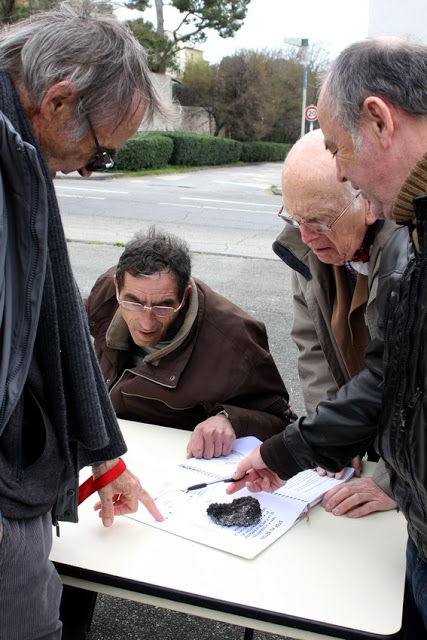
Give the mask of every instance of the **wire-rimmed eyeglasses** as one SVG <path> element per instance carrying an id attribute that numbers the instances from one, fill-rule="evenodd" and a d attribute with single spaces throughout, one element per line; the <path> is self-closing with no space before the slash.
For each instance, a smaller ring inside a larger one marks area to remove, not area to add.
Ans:
<path id="1" fill-rule="evenodd" d="M 114 166 L 114 161 L 112 157 L 112 154 L 107 152 L 104 148 L 100 146 L 93 126 L 90 118 L 88 114 L 86 115 L 90 130 L 92 136 L 95 144 L 97 153 L 93 157 L 93 158 L 89 163 L 85 165 L 85 169 L 90 172 L 103 171 L 110 169 Z"/>
<path id="2" fill-rule="evenodd" d="M 120 300 L 119 295 L 117 290 L 116 292 L 116 298 L 119 305 L 123 308 L 129 311 L 137 313 L 141 313 L 143 311 L 148 311 L 152 313 L 157 317 L 162 318 L 167 318 L 171 317 L 179 311 L 182 307 L 185 301 L 185 294 L 180 304 L 177 308 L 167 306 L 163 306 L 157 305 L 151 306 L 143 305 L 140 303 L 123 300 Z"/>
<path id="3" fill-rule="evenodd" d="M 282 206 L 278 213 L 278 216 L 287 223 L 291 225 L 295 228 L 300 228 L 301 225 L 303 225 L 308 229 L 315 232 L 320 233 L 327 233 L 331 231 L 334 226 L 351 207 L 354 203 L 361 193 L 361 191 L 358 191 L 355 196 L 350 202 L 331 224 L 324 223 L 312 221 L 307 221 L 303 220 L 299 221 L 292 217 L 283 213 L 284 206 Z"/>

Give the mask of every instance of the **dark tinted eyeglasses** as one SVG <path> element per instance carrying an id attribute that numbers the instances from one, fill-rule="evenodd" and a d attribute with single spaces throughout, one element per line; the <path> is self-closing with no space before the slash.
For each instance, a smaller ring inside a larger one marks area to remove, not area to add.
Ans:
<path id="1" fill-rule="evenodd" d="M 93 126 L 90 117 L 86 114 L 87 119 L 89 126 L 96 148 L 97 152 L 89 163 L 85 165 L 85 169 L 90 172 L 103 171 L 110 169 L 114 166 L 114 161 L 110 154 L 104 149 L 100 146 Z"/>

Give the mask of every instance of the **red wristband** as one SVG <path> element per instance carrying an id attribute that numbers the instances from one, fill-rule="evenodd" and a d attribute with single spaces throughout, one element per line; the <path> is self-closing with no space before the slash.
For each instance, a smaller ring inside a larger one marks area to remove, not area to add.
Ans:
<path id="1" fill-rule="evenodd" d="M 93 477 L 89 478 L 79 486 L 79 498 L 78 503 L 79 505 L 88 497 L 92 494 L 115 480 L 126 468 L 125 462 L 120 457 L 116 465 L 95 479 Z"/>

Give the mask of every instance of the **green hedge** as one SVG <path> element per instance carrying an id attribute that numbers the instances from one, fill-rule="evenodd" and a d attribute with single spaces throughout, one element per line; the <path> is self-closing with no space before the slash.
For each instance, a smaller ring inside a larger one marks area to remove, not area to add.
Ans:
<path id="1" fill-rule="evenodd" d="M 230 139 L 182 132 L 162 131 L 151 133 L 138 133 L 127 141 L 124 146 L 118 153 L 115 160 L 115 169 L 126 171 L 135 171 L 147 168 L 159 168 L 168 164 L 175 165 L 202 166 L 232 164 L 241 161 L 245 163 L 276 161 L 283 161 L 292 145 L 287 144 L 264 142 L 241 142 Z"/>
<path id="2" fill-rule="evenodd" d="M 115 161 L 115 169 L 127 171 L 136 171 L 145 168 L 157 168 L 165 166 L 169 164 L 172 154 L 174 145 L 171 139 L 157 133 L 155 134 L 137 134 L 128 140 L 123 147 L 117 154 Z"/>
<path id="3" fill-rule="evenodd" d="M 255 162 L 283 161 L 293 144 L 291 144 L 268 142 L 262 142 L 257 141 L 253 142 L 242 142 L 241 161 L 246 163 Z"/>
<path id="4" fill-rule="evenodd" d="M 241 143 L 234 140 L 203 135 L 194 134 L 182 132 L 171 132 L 167 131 L 162 133 L 173 141 L 174 148 L 170 164 L 195 166 L 206 165 L 216 165 L 234 163 L 238 162 L 240 158 L 241 148 Z"/>

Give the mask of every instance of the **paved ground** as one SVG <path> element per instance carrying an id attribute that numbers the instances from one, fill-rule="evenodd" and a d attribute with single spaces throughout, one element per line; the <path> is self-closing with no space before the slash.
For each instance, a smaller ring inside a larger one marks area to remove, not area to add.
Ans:
<path id="1" fill-rule="evenodd" d="M 277 215 L 282 199 L 271 191 L 272 184 L 280 181 L 282 163 L 258 163 L 249 167 L 244 165 L 208 168 L 176 174 L 145 176 L 138 178 L 108 178 L 102 174 L 94 175 L 88 180 L 64 176 L 55 180 L 55 185 L 67 238 L 83 241 L 98 241 L 110 243 L 127 242 L 136 231 L 147 228 L 153 224 L 185 238 L 193 251 L 250 257 L 273 258 L 271 243 L 284 226 Z"/>
<path id="2" fill-rule="evenodd" d="M 244 640 L 244 628 L 171 611 L 164 609 L 151 607 L 107 596 L 99 596 L 91 629 L 87 640 L 152 640 L 156 639 L 167 640 Z M 283 640 L 283 636 L 280 636 L 254 631 L 253 640 Z"/>

